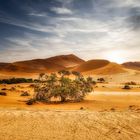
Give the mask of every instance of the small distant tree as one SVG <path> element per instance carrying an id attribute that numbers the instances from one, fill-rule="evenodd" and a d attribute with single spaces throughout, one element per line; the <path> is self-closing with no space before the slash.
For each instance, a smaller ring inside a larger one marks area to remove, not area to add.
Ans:
<path id="1" fill-rule="evenodd" d="M 97 81 L 101 83 L 104 83 L 105 81 L 105 79 L 103 78 L 98 78 Z"/>
<path id="2" fill-rule="evenodd" d="M 45 102 L 51 102 L 52 97 L 54 99 L 56 98 L 60 100 L 58 101 L 64 102 L 69 101 L 73 101 L 78 102 L 83 100 L 84 98 L 88 93 L 93 91 L 93 85 L 96 84 L 92 77 L 84 78 L 80 73 L 76 72 L 71 72 L 63 70 L 64 71 L 59 71 L 58 74 L 53 73 L 49 75 L 45 74 L 40 74 L 39 77 L 39 81 L 38 79 L 34 87 L 34 91 L 35 93 L 33 99 L 38 101 Z M 69 77 L 72 73 L 75 77 L 74 79 L 69 78 Z"/>
<path id="3" fill-rule="evenodd" d="M 128 85 L 126 83 L 122 89 L 130 89 L 132 88 Z"/>
<path id="4" fill-rule="evenodd" d="M 130 82 L 126 82 L 125 85 L 137 85 L 137 83 L 132 81 Z"/>

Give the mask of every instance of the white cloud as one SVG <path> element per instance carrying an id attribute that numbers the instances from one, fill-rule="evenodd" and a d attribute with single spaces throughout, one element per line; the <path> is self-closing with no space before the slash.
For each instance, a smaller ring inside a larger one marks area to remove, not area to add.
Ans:
<path id="1" fill-rule="evenodd" d="M 33 12 L 28 14 L 30 16 L 43 17 L 47 17 L 47 14 L 45 13 L 36 13 Z"/>
<path id="2" fill-rule="evenodd" d="M 6 19 L 1 19 L 2 22 L 15 25 L 20 27 L 24 27 L 29 29 L 46 33 L 43 37 L 38 34 L 37 35 L 33 34 L 25 34 L 23 38 L 21 37 L 17 38 L 8 38 L 7 40 L 11 42 L 11 46 L 10 50 L 6 50 L 0 53 L 0 60 L 3 60 L 4 57 L 7 56 L 8 60 L 19 60 L 37 58 L 44 58 L 56 55 L 63 54 L 74 53 L 83 58 L 87 60 L 95 58 L 111 59 L 111 55 L 116 55 L 120 53 L 119 57 L 119 60 L 129 61 L 137 59 L 140 59 L 138 52 L 140 52 L 139 43 L 140 45 L 139 36 L 139 32 L 133 30 L 129 23 L 125 20 L 128 18 L 129 14 L 127 10 L 125 11 L 123 16 L 118 15 L 123 11 L 117 11 L 112 17 L 111 12 L 107 14 L 111 5 L 114 1 L 115 3 L 114 7 L 128 7 L 132 6 L 132 7 L 136 6 L 137 0 L 131 1 L 133 0 L 125 0 L 122 2 L 121 0 L 112 0 L 112 3 L 110 5 L 106 5 L 106 8 L 102 10 L 97 5 L 96 10 L 98 10 L 94 13 L 88 13 L 88 16 L 85 16 L 74 13 L 76 12 L 72 9 L 69 9 L 65 7 L 54 7 L 50 9 L 61 16 L 54 17 L 49 17 L 46 13 L 41 13 L 33 12 L 28 15 L 38 18 L 39 16 L 38 20 L 30 22 L 28 21 L 21 22 L 20 20 L 12 18 Z M 96 12 L 99 12 L 100 17 L 98 17 Z M 40 20 L 43 20 L 43 24 L 40 23 Z M 9 59 L 8 55 L 12 55 Z M 70 16 L 63 16 L 66 14 Z M 69 0 L 70 3 L 73 0 Z M 105 14 L 104 11 L 108 11 Z M 113 53 L 117 51 L 119 53 Z M 64 1 L 60 0 L 58 1 Z M 51 35 L 48 34 L 51 33 Z"/>
<path id="3" fill-rule="evenodd" d="M 54 7 L 50 9 L 58 14 L 72 14 L 73 13 L 70 9 L 63 7 Z"/>

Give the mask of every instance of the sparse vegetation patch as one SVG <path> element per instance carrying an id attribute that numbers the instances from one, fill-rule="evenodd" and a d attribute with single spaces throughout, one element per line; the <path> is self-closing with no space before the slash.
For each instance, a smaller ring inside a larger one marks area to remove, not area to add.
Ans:
<path id="1" fill-rule="evenodd" d="M 124 83 L 127 85 L 137 85 L 137 83 L 132 81 L 130 82 Z"/>
<path id="2" fill-rule="evenodd" d="M 30 94 L 26 91 L 22 92 L 23 93 L 19 96 L 30 96 Z"/>
<path id="3" fill-rule="evenodd" d="M 128 85 L 123 85 L 125 86 L 121 89 L 130 89 L 132 88 Z"/>
<path id="4" fill-rule="evenodd" d="M 7 93 L 5 92 L 0 92 L 0 95 L 3 96 L 7 96 Z"/>
<path id="5" fill-rule="evenodd" d="M 12 84 L 25 83 L 31 83 L 35 81 L 33 79 L 19 78 L 12 78 L 10 79 L 4 79 L 0 80 L 0 84 Z"/>
<path id="6" fill-rule="evenodd" d="M 99 78 L 98 77 L 97 82 L 102 83 L 106 82 L 105 81 L 105 79 L 103 78 Z"/>
<path id="7" fill-rule="evenodd" d="M 73 72 L 62 70 L 63 71 L 59 71 L 58 74 L 53 73 L 49 75 L 42 73 L 39 76 L 39 78 L 36 83 L 34 89 L 35 94 L 32 100 L 28 101 L 28 103 L 29 105 L 32 101 L 33 100 L 44 102 L 52 102 L 52 100 L 56 100 L 60 102 L 72 101 L 77 102 L 82 101 L 86 95 L 86 94 L 93 91 L 93 85 L 95 85 L 95 82 L 92 77 L 85 78 L 78 72 L 73 71 Z M 73 79 L 69 78 L 69 77 L 71 74 L 75 76 L 75 78 Z"/>

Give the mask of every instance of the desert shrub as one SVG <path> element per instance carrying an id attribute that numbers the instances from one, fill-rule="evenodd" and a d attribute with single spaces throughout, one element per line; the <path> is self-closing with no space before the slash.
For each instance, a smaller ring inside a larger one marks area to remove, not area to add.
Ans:
<path id="1" fill-rule="evenodd" d="M 133 105 L 129 105 L 128 109 L 129 107 L 129 109 L 133 109 L 137 106 Z"/>
<path id="2" fill-rule="evenodd" d="M 35 84 L 31 84 L 30 83 L 29 88 L 34 88 L 35 86 Z"/>
<path id="3" fill-rule="evenodd" d="M 37 101 L 34 99 L 30 99 L 25 103 L 28 105 L 32 105 Z"/>
<path id="4" fill-rule="evenodd" d="M 84 107 L 80 107 L 80 110 L 84 110 Z"/>
<path id="5" fill-rule="evenodd" d="M 6 88 L 2 88 L 1 90 L 8 90 Z"/>
<path id="6" fill-rule="evenodd" d="M 114 111 L 115 111 L 115 108 L 112 108 L 109 110 Z"/>
<path id="7" fill-rule="evenodd" d="M 26 91 L 22 92 L 23 93 L 19 96 L 30 96 L 30 94 Z"/>
<path id="8" fill-rule="evenodd" d="M 0 92 L 0 95 L 3 96 L 7 96 L 7 93 L 5 92 Z"/>
<path id="9" fill-rule="evenodd" d="M 105 79 L 103 78 L 99 78 L 96 80 L 100 83 L 106 82 L 105 81 Z"/>
<path id="10" fill-rule="evenodd" d="M 77 101 L 82 101 L 86 95 L 87 94 L 93 91 L 93 85 L 96 84 L 92 77 L 85 78 L 79 73 L 73 72 L 71 73 L 68 71 L 63 70 L 58 72 L 59 75 L 54 74 L 56 73 L 51 73 L 50 75 L 42 74 L 40 74 L 38 82 L 36 82 L 34 89 L 35 94 L 34 95 L 34 99 L 38 101 L 45 102 L 51 102 L 51 99 L 54 98 L 54 99 L 56 98 L 60 100 L 62 102 L 70 101 L 74 101 L 79 102 Z M 75 77 L 74 79 L 70 79 L 68 76 L 71 74 L 75 75 Z"/>
<path id="11" fill-rule="evenodd" d="M 130 82 L 125 83 L 125 85 L 137 85 L 137 83 L 132 81 Z"/>
<path id="12" fill-rule="evenodd" d="M 33 79 L 35 80 L 32 82 L 36 83 L 41 81 L 38 79 Z"/>
<path id="13" fill-rule="evenodd" d="M 15 87 L 11 87 L 10 91 L 15 91 L 17 89 Z"/>
<path id="14" fill-rule="evenodd" d="M 130 89 L 132 88 L 128 85 L 124 85 L 123 89 Z"/>
<path id="15" fill-rule="evenodd" d="M 33 81 L 33 79 L 19 78 L 13 78 L 9 79 L 4 79 L 0 80 L 0 84 L 12 84 L 25 83 L 32 83 Z"/>

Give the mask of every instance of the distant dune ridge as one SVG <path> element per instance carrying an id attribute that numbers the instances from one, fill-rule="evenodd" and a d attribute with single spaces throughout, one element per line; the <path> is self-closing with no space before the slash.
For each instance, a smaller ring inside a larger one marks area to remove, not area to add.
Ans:
<path id="1" fill-rule="evenodd" d="M 127 68 L 129 69 L 140 70 L 140 62 L 125 62 L 127 63 L 123 63 L 122 65 Z"/>
<path id="2" fill-rule="evenodd" d="M 51 72 L 56 72 L 61 70 L 66 69 L 73 71 L 77 71 L 82 73 L 85 74 L 105 75 L 109 74 L 113 74 L 124 73 L 128 71 L 125 69 L 129 69 L 140 70 L 140 62 L 127 62 L 120 65 L 116 63 L 113 63 L 107 60 L 99 59 L 85 61 L 78 57 L 72 54 L 68 54 L 70 55 L 61 55 L 48 58 L 44 59 L 35 59 L 31 60 L 21 61 L 10 63 L 0 63 L 0 73 L 10 72 L 13 73 L 32 73 Z"/>
<path id="3" fill-rule="evenodd" d="M 85 61 L 78 57 L 72 54 L 68 55 L 63 55 L 52 57 L 47 59 L 48 62 L 63 66 L 64 67 L 68 68 L 69 67 L 73 67 L 78 65 L 84 62 L 85 62 Z"/>
<path id="4" fill-rule="evenodd" d="M 36 72 L 53 72 L 58 71 L 64 69 L 66 69 L 68 67 L 72 67 L 80 64 L 84 62 L 85 61 L 72 54 L 69 55 L 62 55 L 49 58 L 45 59 L 36 59 L 32 60 L 22 61 L 11 63 L 0 63 L 0 71 L 7 72 L 31 72 L 29 73 Z"/>

